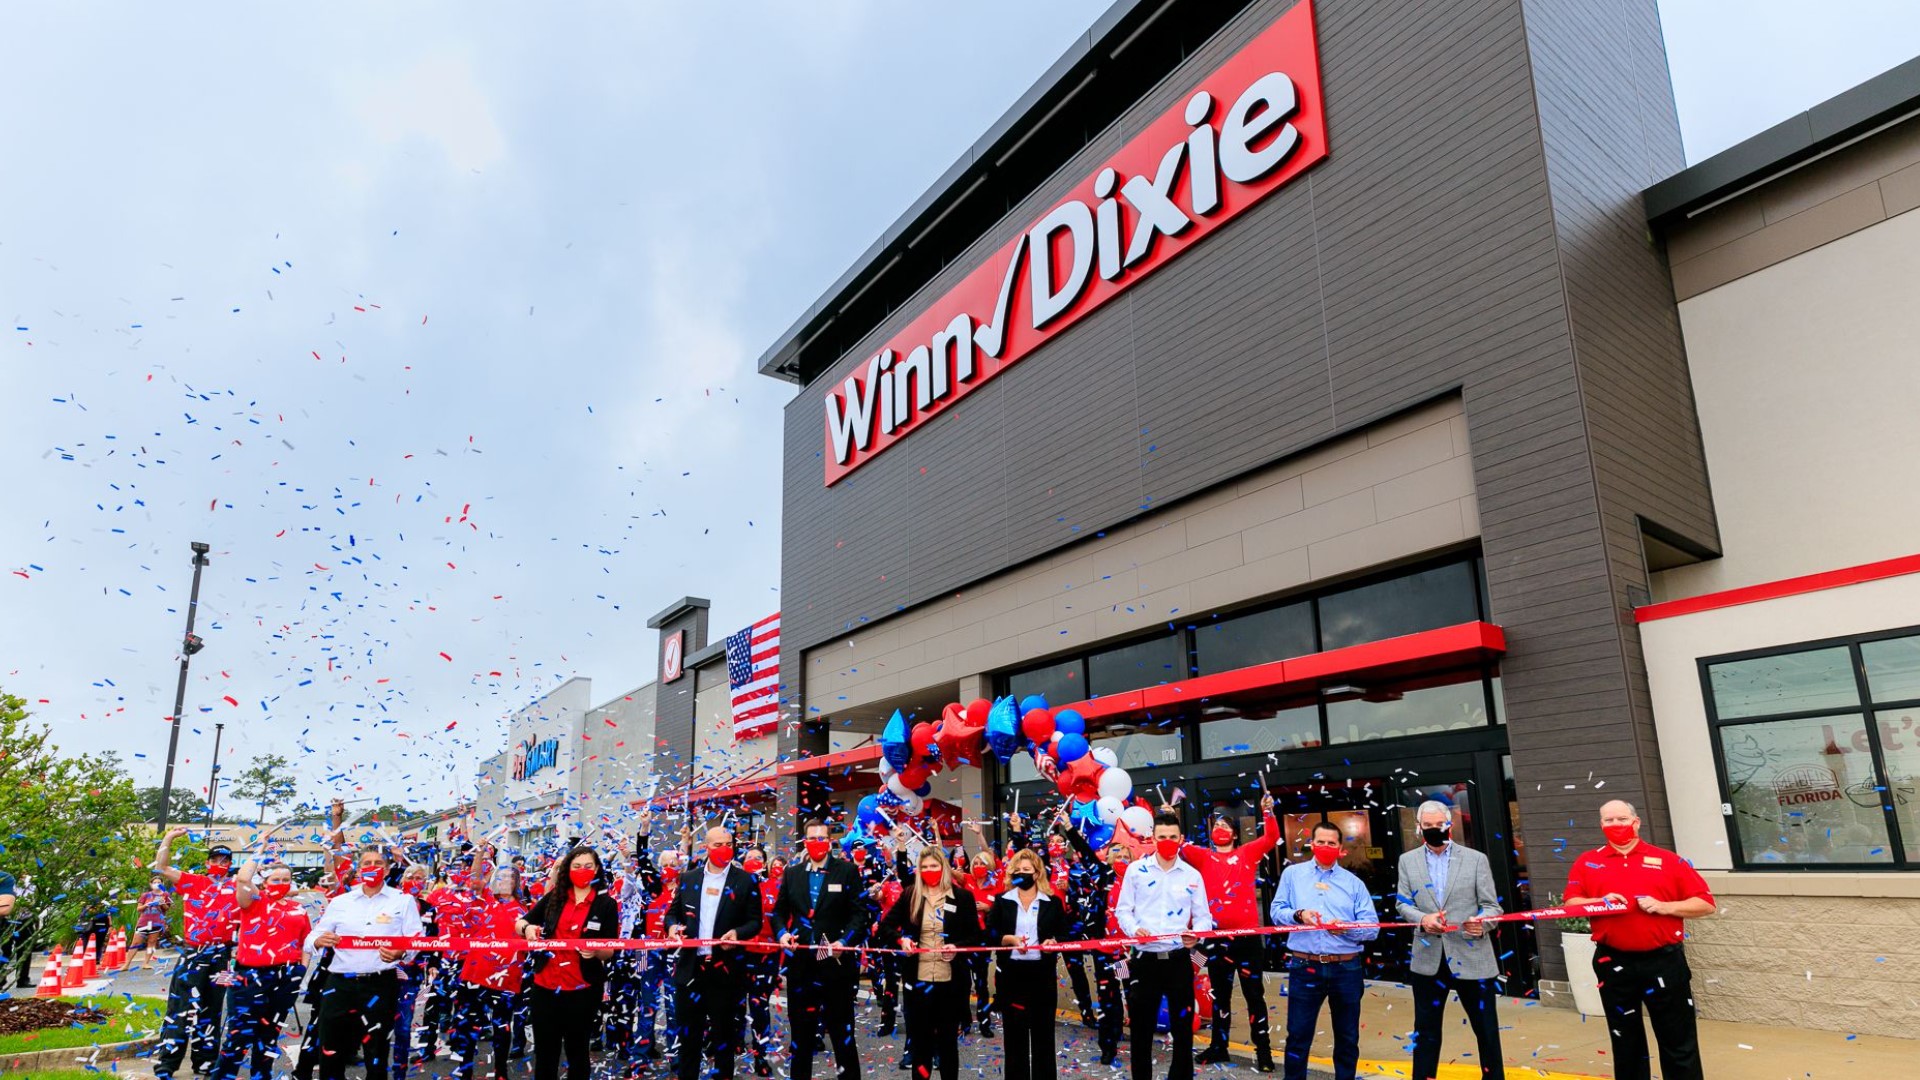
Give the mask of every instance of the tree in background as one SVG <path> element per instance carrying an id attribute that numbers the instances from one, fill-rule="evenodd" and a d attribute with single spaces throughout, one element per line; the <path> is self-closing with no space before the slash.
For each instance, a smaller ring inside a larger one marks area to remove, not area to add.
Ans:
<path id="1" fill-rule="evenodd" d="M 386 825 L 392 825 L 415 816 L 414 812 L 399 804 L 382 804 L 366 811 L 355 820 L 354 824 L 365 824 L 378 823 Z"/>
<path id="2" fill-rule="evenodd" d="M 256 756 L 248 768 L 239 774 L 232 791 L 235 796 L 259 804 L 258 824 L 263 824 L 268 811 L 294 803 L 298 797 L 297 781 L 292 776 L 288 759 L 275 753 Z"/>
<path id="3" fill-rule="evenodd" d="M 63 756 L 44 726 L 30 722 L 25 700 L 0 691 L 0 874 L 11 876 L 19 893 L 9 932 L 20 936 L 2 943 L 15 963 L 24 964 L 33 951 L 68 936 L 82 915 L 103 909 L 115 914 L 140 891 L 155 840 L 139 825 L 144 817 L 132 780 L 115 767 L 111 755 Z"/>
<path id="4" fill-rule="evenodd" d="M 168 801 L 172 809 L 167 818 L 173 823 L 194 824 L 205 820 L 208 809 L 204 800 L 190 791 L 182 788 L 174 788 Z M 137 797 L 143 819 L 148 822 L 156 823 L 160 820 L 162 787 L 148 786 L 137 789 Z"/>

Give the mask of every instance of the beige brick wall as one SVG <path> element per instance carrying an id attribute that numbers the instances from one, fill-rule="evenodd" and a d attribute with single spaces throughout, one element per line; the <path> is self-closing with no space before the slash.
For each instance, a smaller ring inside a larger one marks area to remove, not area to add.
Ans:
<path id="1" fill-rule="evenodd" d="M 1429 404 L 1017 569 L 811 650 L 804 657 L 806 703 L 825 715 L 1063 653 L 1169 621 L 1189 619 L 1477 537 L 1479 529 L 1465 419 L 1458 398 Z"/>
<path id="2" fill-rule="evenodd" d="M 1900 897 L 1742 895 L 1720 897 L 1720 915 L 1692 922 L 1688 952 L 1700 1016 L 1711 1019 L 1910 1038 L 1920 1031 L 1920 899 Z"/>

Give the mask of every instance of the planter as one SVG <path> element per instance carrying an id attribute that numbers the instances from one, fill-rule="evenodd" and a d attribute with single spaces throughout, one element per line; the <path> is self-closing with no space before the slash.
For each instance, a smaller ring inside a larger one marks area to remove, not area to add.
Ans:
<path id="1" fill-rule="evenodd" d="M 1591 1017 L 1604 1016 L 1604 1005 L 1600 995 L 1598 979 L 1593 967 L 1595 947 L 1590 935 L 1562 932 L 1560 939 L 1574 1005 L 1578 1012 Z"/>
<path id="2" fill-rule="evenodd" d="M 91 1046 L 24 1052 L 0 1057 L 0 1074 L 49 1070 L 68 1070 L 102 1066 L 112 1062 L 134 1059 L 150 1052 L 157 1043 L 157 1037 L 148 1036 L 135 1040 Z M 109 1070 L 102 1068 L 101 1073 L 106 1074 Z"/>

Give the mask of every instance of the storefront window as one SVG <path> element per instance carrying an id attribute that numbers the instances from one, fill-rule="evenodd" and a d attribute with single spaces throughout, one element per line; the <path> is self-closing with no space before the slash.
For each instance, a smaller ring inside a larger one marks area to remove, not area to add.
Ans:
<path id="1" fill-rule="evenodd" d="M 1826 642 L 1765 655 L 1703 661 L 1727 803 L 1734 811 L 1728 826 L 1745 868 L 1920 866 L 1920 795 L 1914 778 L 1920 771 L 1920 710 L 1911 700 L 1920 696 L 1920 638 L 1908 630 L 1896 636 Z"/>
<path id="2" fill-rule="evenodd" d="M 1709 677 L 1720 720 L 1762 715 L 1796 713 L 1859 707 L 1859 694 L 1846 647 L 1779 654 L 1710 666 Z"/>
<path id="3" fill-rule="evenodd" d="M 1907 700 L 1920 700 L 1920 635 L 1916 635 L 1862 643 L 1861 651 L 1872 697 L 1877 702 L 1891 702 Z"/>
<path id="4" fill-rule="evenodd" d="M 1019 700 L 1035 694 L 1042 695 L 1050 705 L 1056 706 L 1085 700 L 1091 696 L 1086 690 L 1086 683 L 1082 672 L 1083 664 L 1080 659 L 1070 661 L 1013 675 L 1008 678 L 1009 693 Z"/>
<path id="5" fill-rule="evenodd" d="M 1169 635 L 1093 654 L 1087 660 L 1089 696 L 1103 696 L 1179 680 L 1187 677 L 1180 659 L 1181 639 L 1176 635 Z"/>
<path id="6" fill-rule="evenodd" d="M 1322 745 L 1318 705 L 1305 705 L 1256 715 L 1248 714 L 1211 719 L 1203 718 L 1199 728 L 1202 755 L 1207 758 L 1230 757 L 1242 755 L 1297 750 Z"/>
<path id="7" fill-rule="evenodd" d="M 1355 696 L 1332 698 L 1327 703 L 1329 741 L 1335 744 L 1426 734 L 1484 726 L 1488 724 L 1485 686 L 1478 672 L 1462 674 L 1462 681 L 1398 690 L 1373 691 L 1356 687 Z"/>
<path id="8" fill-rule="evenodd" d="M 1215 621 L 1195 628 L 1196 674 L 1206 675 L 1309 654 L 1316 651 L 1312 607 L 1309 602 L 1303 602 Z"/>
<path id="9" fill-rule="evenodd" d="M 1479 592 L 1473 562 L 1457 562 L 1324 596 L 1319 601 L 1322 650 L 1330 650 L 1479 620 Z"/>
<path id="10" fill-rule="evenodd" d="M 1180 763 L 1182 737 L 1179 733 L 1136 732 L 1110 734 L 1101 732 L 1091 738 L 1091 746 L 1111 749 L 1117 755 L 1119 767 L 1130 771 Z M 1030 754 L 1015 753 L 1009 763 L 1009 782 L 1018 783 L 1040 779 Z"/>
<path id="11" fill-rule="evenodd" d="M 1863 718 L 1854 715 L 1736 725 L 1720 730 L 1720 745 L 1728 772 L 1728 786 L 1745 861 L 1763 867 L 1771 864 L 1886 863 L 1893 861 Z"/>

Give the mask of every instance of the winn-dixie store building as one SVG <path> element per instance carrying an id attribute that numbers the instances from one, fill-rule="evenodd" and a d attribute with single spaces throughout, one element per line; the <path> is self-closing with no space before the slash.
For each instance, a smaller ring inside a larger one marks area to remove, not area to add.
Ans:
<path id="1" fill-rule="evenodd" d="M 1506 903 L 1527 908 L 1562 890 L 1572 853 L 1599 842 L 1596 807 L 1612 796 L 1634 800 L 1658 843 L 1673 840 L 1633 609 L 1649 595 L 1645 537 L 1683 554 L 1715 551 L 1718 541 L 1667 267 L 1649 238 L 1639 192 L 1683 165 L 1654 0 L 1385 4 L 1364 0 L 1120 2 L 767 353 L 762 370 L 802 386 L 786 418 L 782 661 L 799 722 L 782 727 L 782 769 L 803 806 L 872 751 L 832 752 L 832 736 L 875 731 L 895 707 L 932 719 L 945 702 L 1009 691 L 1080 701 L 1143 791 L 1163 782 L 1250 819 L 1260 769 L 1297 830 L 1326 815 L 1348 830 L 1354 862 L 1381 893 L 1412 831 L 1402 809 L 1437 791 L 1460 806 L 1460 839 L 1489 852 Z M 1502 930 L 1514 988 L 1564 978 L 1556 930 Z M 975 793 L 942 776 L 964 813 L 1037 803 L 1043 786 L 1018 764 Z M 1391 942 L 1375 950 L 1389 969 L 1405 952 Z"/>

